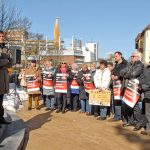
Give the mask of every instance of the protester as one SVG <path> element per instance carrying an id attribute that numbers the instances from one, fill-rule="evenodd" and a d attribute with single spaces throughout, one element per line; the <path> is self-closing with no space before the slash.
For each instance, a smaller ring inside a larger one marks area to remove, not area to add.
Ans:
<path id="1" fill-rule="evenodd" d="M 78 85 L 79 83 L 80 90 L 79 97 L 81 104 L 81 112 L 84 113 L 86 112 L 86 115 L 91 115 L 91 108 L 89 104 L 89 90 L 94 89 L 94 85 L 92 80 L 90 70 L 88 68 L 87 64 L 82 64 L 82 70 L 80 71 L 79 72 L 77 79 Z"/>
<path id="2" fill-rule="evenodd" d="M 48 110 L 54 110 L 55 108 L 54 103 L 55 105 L 55 100 L 54 96 L 55 98 L 54 85 L 53 81 L 55 70 L 53 66 L 53 63 L 50 61 L 46 61 L 45 63 L 45 67 L 42 72 L 43 76 L 43 95 L 46 96 L 46 110 L 45 108 L 46 112 Z"/>
<path id="3" fill-rule="evenodd" d="M 133 81 L 135 82 L 135 78 L 138 83 L 141 75 L 142 75 L 144 67 L 143 63 L 140 60 L 140 56 L 139 52 L 133 52 L 131 56 L 131 62 L 128 63 L 127 67 L 122 70 L 121 70 L 120 74 L 121 76 L 124 80 L 123 85 L 124 88 L 127 88 L 128 84 L 128 82 Z M 133 125 L 135 126 L 134 131 L 141 129 L 143 122 L 141 114 L 141 111 L 138 105 L 138 103 L 137 102 L 133 108 L 128 105 L 129 104 L 123 103 L 123 116 L 124 118 L 123 123 L 124 121 L 123 126 L 125 127 Z M 139 90 L 139 88 L 137 92 L 141 92 Z"/>
<path id="4" fill-rule="evenodd" d="M 93 83 L 94 83 L 94 76 L 96 72 L 96 64 L 95 63 L 91 63 L 90 66 L 90 71 Z M 99 106 L 95 105 L 91 105 L 91 114 L 95 116 L 96 118 L 98 116 L 98 112 Z M 94 84 L 94 86 L 95 86 L 95 85 Z"/>
<path id="5" fill-rule="evenodd" d="M 114 68 L 114 66 L 112 62 L 108 62 L 107 64 L 107 68 L 110 70 L 111 74 Z"/>
<path id="6" fill-rule="evenodd" d="M 78 108 L 79 104 L 79 86 L 77 82 L 78 70 L 78 65 L 75 63 L 73 63 L 71 67 L 72 67 L 71 73 L 73 77 L 73 80 L 72 78 L 70 85 L 71 93 L 70 106 L 71 104 L 70 108 L 71 106 L 71 111 L 72 111 L 76 112 Z"/>
<path id="7" fill-rule="evenodd" d="M 40 110 L 39 103 L 39 97 L 41 93 L 40 90 L 41 74 L 41 72 L 39 68 L 36 68 L 36 60 L 31 60 L 29 68 L 26 68 L 25 71 L 25 75 L 27 83 L 27 91 L 29 96 L 28 103 L 28 110 L 31 110 L 32 108 L 32 100 L 36 101 L 35 102 L 35 108 L 38 110 Z"/>
<path id="8" fill-rule="evenodd" d="M 0 31 L 0 124 L 10 124 L 11 122 L 6 121 L 3 116 L 4 116 L 3 100 L 4 94 L 8 93 L 9 91 L 9 81 L 8 68 L 13 66 L 13 61 L 11 57 L 10 50 L 6 48 L 4 40 L 5 39 L 5 35 L 3 31 Z"/>
<path id="9" fill-rule="evenodd" d="M 118 51 L 114 53 L 114 55 L 115 63 L 116 63 L 112 72 L 112 76 L 111 76 L 113 83 L 118 82 L 122 83 L 123 80 L 121 76 L 120 75 L 120 71 L 126 67 L 127 66 L 127 62 L 123 57 L 121 52 Z M 114 116 L 113 120 L 116 121 L 121 120 L 122 118 L 122 112 L 121 107 L 122 109 L 122 105 L 121 94 L 120 97 L 116 99 L 117 98 L 111 99 L 114 101 L 112 102 L 114 105 Z"/>
<path id="10" fill-rule="evenodd" d="M 111 99 L 110 104 L 110 110 L 109 107 L 107 112 L 110 117 L 110 113 L 112 113 L 114 119 L 114 110 L 115 112 L 114 107 L 114 103 L 113 90 L 113 81 L 111 77 L 110 83 L 110 87 L 109 87 L 111 91 L 111 96 L 110 101 Z M 111 74 L 111 76 L 114 68 L 114 66 L 112 62 L 108 62 L 107 64 L 107 68 L 110 70 Z"/>
<path id="11" fill-rule="evenodd" d="M 97 70 L 94 76 L 94 83 L 97 90 L 98 88 L 99 92 L 101 92 L 107 90 L 109 90 L 109 88 L 111 77 L 111 73 L 109 69 L 107 67 L 107 61 L 103 60 L 101 60 L 100 63 L 100 69 Z M 97 119 L 104 120 L 107 118 L 107 106 L 100 106 L 100 117 Z"/>
<path id="12" fill-rule="evenodd" d="M 60 68 L 57 68 L 57 69 L 54 76 L 55 78 L 55 91 L 57 94 L 57 103 L 58 107 L 56 113 L 62 112 L 64 114 L 66 109 L 67 103 L 67 99 L 69 98 L 70 100 L 70 82 L 73 78 L 73 76 L 71 75 L 69 70 L 68 69 L 67 64 L 64 60 L 61 64 Z"/>
<path id="13" fill-rule="evenodd" d="M 148 135 L 146 134 L 150 134 L 150 62 L 145 68 L 143 72 L 143 78 L 142 76 L 141 86 L 142 90 L 144 93 L 144 101 L 143 99 L 145 106 L 144 106 L 145 108 L 145 115 L 147 119 L 147 121 L 145 125 L 145 130 L 140 132 L 142 133 L 140 134 Z"/>

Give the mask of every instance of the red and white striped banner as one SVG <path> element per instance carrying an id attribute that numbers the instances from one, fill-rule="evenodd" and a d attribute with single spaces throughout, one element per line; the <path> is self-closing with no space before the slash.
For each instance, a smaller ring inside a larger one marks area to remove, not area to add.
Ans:
<path id="1" fill-rule="evenodd" d="M 140 95 L 138 91 L 138 89 L 139 81 L 136 79 L 132 80 L 129 80 L 129 81 L 124 93 L 123 100 L 127 105 L 133 108 L 138 101 L 140 97 Z"/>
<path id="2" fill-rule="evenodd" d="M 67 93 L 67 78 L 68 74 L 57 73 L 56 75 L 56 79 L 55 92 L 58 93 Z"/>
<path id="3" fill-rule="evenodd" d="M 86 92 L 89 93 L 89 90 L 93 90 L 94 89 L 94 85 L 91 79 L 91 74 L 83 74 L 83 75 L 85 78 L 84 83 L 84 87 Z"/>
<path id="4" fill-rule="evenodd" d="M 40 91 L 39 82 L 34 79 L 34 75 L 26 75 L 27 81 L 27 91 L 29 92 Z"/>
<path id="5" fill-rule="evenodd" d="M 54 87 L 52 79 L 52 77 L 48 77 L 48 75 L 52 72 L 47 71 L 43 71 L 43 88 L 46 89 L 53 89 Z"/>
<path id="6" fill-rule="evenodd" d="M 122 95 L 121 90 L 121 84 L 120 80 L 116 80 L 114 81 L 113 82 L 113 90 L 114 100 L 121 100 Z"/>

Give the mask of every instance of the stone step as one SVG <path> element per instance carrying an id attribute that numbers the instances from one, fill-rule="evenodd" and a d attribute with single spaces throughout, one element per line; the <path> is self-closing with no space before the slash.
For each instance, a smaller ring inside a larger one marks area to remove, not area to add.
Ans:
<path id="1" fill-rule="evenodd" d="M 5 129 L 4 134 L 3 132 L 3 137 L 1 137 L 0 149 L 1 147 L 4 150 L 18 150 L 22 149 L 24 141 L 25 135 L 25 126 L 23 122 L 20 118 L 16 116 L 16 113 L 10 112 L 6 112 L 8 113 L 8 117 L 10 117 L 6 120 L 8 120 L 8 119 L 12 121 L 12 123 L 6 126 Z"/>
<path id="2" fill-rule="evenodd" d="M 5 131 L 6 127 L 6 125 L 0 125 L 1 126 L 0 131 L 0 139 L 1 139 Z M 4 117 L 7 121 L 8 119 L 8 115 L 5 111 L 4 116 Z"/>

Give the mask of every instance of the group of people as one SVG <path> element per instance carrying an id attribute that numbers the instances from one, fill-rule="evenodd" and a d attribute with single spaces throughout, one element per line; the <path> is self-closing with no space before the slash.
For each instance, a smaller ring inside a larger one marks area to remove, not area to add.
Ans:
<path id="1" fill-rule="evenodd" d="M 42 68 L 36 67 L 36 60 L 31 60 L 29 67 L 23 69 L 19 76 L 20 82 L 24 89 L 26 89 L 29 96 L 28 103 L 28 110 L 32 110 L 32 105 L 33 99 L 35 102 L 35 108 L 40 111 L 39 98 L 42 94 L 46 106 L 45 110 L 56 110 L 56 114 L 61 112 L 64 114 L 67 110 L 74 111 L 78 111 L 81 107 L 81 113 L 85 113 L 87 115 L 94 115 L 99 120 L 106 120 L 110 113 L 113 115 L 112 120 L 117 121 L 122 120 L 123 124 L 122 125 L 123 127 L 134 126 L 134 131 L 140 130 L 142 128 L 146 129 L 140 133 L 146 135 L 150 133 L 150 77 L 149 79 L 150 71 L 150 64 L 143 64 L 140 60 L 140 54 L 137 52 L 132 53 L 130 62 L 127 62 L 123 57 L 121 52 L 118 51 L 114 53 L 114 62 L 108 62 L 105 60 L 101 60 L 98 67 L 92 62 L 89 67 L 85 62 L 80 67 L 75 63 L 69 66 L 68 67 L 67 62 L 63 61 L 58 65 L 54 66 L 52 61 L 46 60 Z M 4 41 L 5 36 L 3 31 L 0 31 L 0 99 L 0 124 L 10 124 L 11 122 L 6 121 L 4 117 L 3 98 L 4 94 L 9 92 L 9 83 L 8 68 L 13 65 L 13 60 L 10 52 L 8 48 L 6 48 Z M 106 91 L 111 91 L 110 102 L 110 106 L 89 104 L 89 94 L 91 90 L 96 90 L 100 93 Z M 139 102 L 142 98 L 142 108 L 139 107 Z"/>
<path id="2" fill-rule="evenodd" d="M 123 124 L 121 125 L 124 127 L 133 126 L 135 131 L 139 130 L 142 128 L 146 129 L 140 133 L 143 134 L 148 135 L 150 131 L 150 78 L 149 80 L 150 64 L 144 65 L 140 60 L 140 53 L 136 52 L 132 53 L 130 62 L 127 62 L 123 57 L 121 52 L 118 51 L 114 53 L 114 63 L 103 60 L 99 61 L 99 68 L 92 62 L 89 67 L 87 64 L 83 63 L 80 69 L 76 63 L 74 63 L 69 67 L 65 61 L 63 61 L 58 65 L 54 67 L 52 61 L 45 61 L 44 65 L 41 69 L 36 67 L 36 60 L 32 60 L 30 63 L 30 67 L 24 70 L 24 78 L 27 83 L 27 89 L 29 96 L 28 110 L 32 110 L 32 99 L 36 100 L 35 101 L 35 108 L 39 110 L 39 96 L 42 94 L 46 106 L 45 110 L 56 110 L 56 114 L 61 112 L 64 114 L 67 110 L 74 111 L 78 111 L 81 107 L 81 113 L 85 113 L 87 115 L 94 115 L 99 120 L 106 120 L 110 113 L 113 115 L 112 121 L 117 121 L 122 120 Z M 90 90 L 96 90 L 100 92 L 107 91 L 111 91 L 110 106 L 100 105 L 91 105 L 89 102 L 89 94 Z M 138 102 L 142 99 L 142 107 L 141 109 Z M 142 97 L 143 93 L 144 95 L 143 99 Z"/>

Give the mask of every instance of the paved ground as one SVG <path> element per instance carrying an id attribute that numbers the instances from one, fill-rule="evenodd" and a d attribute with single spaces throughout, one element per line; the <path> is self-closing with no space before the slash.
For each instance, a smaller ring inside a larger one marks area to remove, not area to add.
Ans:
<path id="1" fill-rule="evenodd" d="M 87 116 L 78 112 L 68 112 L 64 114 L 58 114 L 54 112 L 45 111 L 43 107 L 41 110 L 35 110 L 27 111 L 25 102 L 25 107 L 18 111 L 17 115 L 23 119 L 27 127 L 27 131 L 25 143 L 25 149 L 28 150 L 150 150 L 150 136 L 145 136 L 140 134 L 140 131 L 136 132 L 132 131 L 133 127 L 123 128 L 122 129 L 121 122 L 113 122 L 109 119 L 105 121 L 99 121 L 95 118 L 91 116 Z"/>

